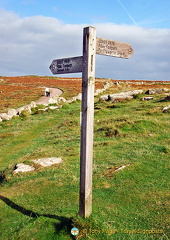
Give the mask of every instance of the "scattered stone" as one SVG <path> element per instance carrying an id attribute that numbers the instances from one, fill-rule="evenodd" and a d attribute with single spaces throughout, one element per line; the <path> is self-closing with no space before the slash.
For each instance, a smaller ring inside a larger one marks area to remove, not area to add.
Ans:
<path id="1" fill-rule="evenodd" d="M 142 101 L 146 101 L 153 100 L 153 97 L 144 97 L 143 96 Z"/>
<path id="2" fill-rule="evenodd" d="M 115 172 L 123 169 L 128 166 L 124 165 L 120 167 L 116 169 L 115 168 Z"/>
<path id="3" fill-rule="evenodd" d="M 31 113 L 31 107 L 32 106 L 28 105 L 24 107 L 24 111 L 25 109 L 30 115 Z"/>
<path id="4" fill-rule="evenodd" d="M 151 137 L 153 136 L 153 134 L 149 134 L 146 136 Z"/>
<path id="5" fill-rule="evenodd" d="M 103 88 L 101 89 L 99 89 L 95 90 L 94 95 L 95 96 L 96 96 L 101 93 L 105 91 L 113 85 L 115 83 L 109 82 L 111 83 L 107 82 L 103 84 Z"/>
<path id="6" fill-rule="evenodd" d="M 0 116 L 0 122 L 2 122 L 2 118 Z"/>
<path id="7" fill-rule="evenodd" d="M 0 116 L 1 119 L 4 120 L 9 120 L 13 117 L 12 116 L 7 114 L 8 113 L 1 113 Z"/>
<path id="8" fill-rule="evenodd" d="M 17 111 L 14 109 L 9 109 L 7 112 L 7 114 L 11 116 L 12 117 L 17 115 Z"/>
<path id="9" fill-rule="evenodd" d="M 81 102 L 82 98 L 82 93 L 79 93 L 77 96 L 73 97 L 73 100 L 77 101 L 75 100 L 80 100 Z"/>
<path id="10" fill-rule="evenodd" d="M 162 89 L 158 88 L 154 89 L 150 89 L 145 92 L 145 94 L 153 95 L 154 94 L 160 94 L 164 91 Z"/>
<path id="11" fill-rule="evenodd" d="M 54 110 L 60 108 L 57 106 L 50 106 L 49 108 L 50 110 Z"/>
<path id="12" fill-rule="evenodd" d="M 165 101 L 170 101 L 170 95 L 168 95 L 167 97 L 166 95 Z"/>
<path id="13" fill-rule="evenodd" d="M 170 105 L 167 106 L 163 108 L 163 113 L 165 113 L 170 109 Z"/>
<path id="14" fill-rule="evenodd" d="M 32 100 L 29 106 L 32 108 L 35 108 L 36 107 L 36 103 L 33 101 Z"/>
<path id="15" fill-rule="evenodd" d="M 166 88 L 163 88 L 163 90 L 165 93 L 169 93 L 170 91 L 170 89 Z"/>
<path id="16" fill-rule="evenodd" d="M 96 96 L 106 90 L 104 89 L 97 89 L 96 91 L 95 89 L 94 96 Z"/>
<path id="17" fill-rule="evenodd" d="M 23 163 L 20 163 L 16 165 L 16 168 L 13 172 L 13 174 L 15 174 L 19 172 L 25 172 L 34 171 L 35 169 L 33 166 L 27 165 Z"/>
<path id="18" fill-rule="evenodd" d="M 134 91 L 130 91 L 118 93 L 108 95 L 104 95 L 100 97 L 100 100 L 103 101 L 109 101 L 109 100 L 113 101 L 121 99 L 131 99 L 135 96 L 139 94 L 143 93 L 143 90 L 132 90 Z"/>
<path id="19" fill-rule="evenodd" d="M 19 114 L 19 117 L 24 109 L 24 107 L 22 107 L 17 109 L 16 108 L 17 114 L 18 116 Z"/>
<path id="20" fill-rule="evenodd" d="M 57 158 L 54 157 L 50 158 L 45 158 L 41 159 L 33 160 L 33 162 L 38 164 L 44 167 L 50 166 L 54 164 L 58 164 L 62 162 L 62 159 L 61 158 Z"/>
<path id="21" fill-rule="evenodd" d="M 57 104 L 58 102 L 58 98 L 54 97 L 56 98 L 52 97 L 54 98 L 50 98 L 48 103 L 51 104 Z"/>
<path id="22" fill-rule="evenodd" d="M 40 111 L 44 112 L 48 110 L 48 106 L 47 108 L 38 109 L 38 111 Z"/>
<path id="23" fill-rule="evenodd" d="M 67 103 L 71 103 L 78 100 L 81 101 L 82 99 L 82 93 L 79 93 L 77 96 L 73 97 L 72 98 L 72 99 L 66 101 Z"/>
<path id="24" fill-rule="evenodd" d="M 112 82 L 107 82 L 105 83 L 104 83 L 103 87 L 105 90 L 111 87 L 113 84 Z"/>
<path id="25" fill-rule="evenodd" d="M 119 82 L 114 82 L 114 85 L 119 85 Z"/>
<path id="26" fill-rule="evenodd" d="M 124 93 L 120 93 L 122 94 L 113 94 L 109 95 L 109 96 L 108 100 L 113 101 L 119 102 L 119 100 L 124 100 L 122 99 L 127 100 L 129 100 L 133 98 L 133 96 L 128 95 Z"/>
<path id="27" fill-rule="evenodd" d="M 66 99 L 62 97 L 56 96 L 52 97 L 51 97 L 48 102 L 50 104 L 56 104 L 60 102 L 66 102 Z"/>
<path id="28" fill-rule="evenodd" d="M 100 99 L 99 97 L 100 101 L 108 101 L 109 97 L 108 93 L 107 95 L 104 95 L 100 96 Z"/>

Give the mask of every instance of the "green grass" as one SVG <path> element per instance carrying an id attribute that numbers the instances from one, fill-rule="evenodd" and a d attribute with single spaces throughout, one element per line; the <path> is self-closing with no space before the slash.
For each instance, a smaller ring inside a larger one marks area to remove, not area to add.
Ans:
<path id="1" fill-rule="evenodd" d="M 79 200 L 79 171 L 80 125 L 79 120 L 80 102 L 73 103 L 55 111 L 2 122 L 0 126 L 0 139 L 1 195 L 0 199 L 1 223 L 0 239 L 7 240 L 22 240 L 33 239 L 37 240 L 66 239 L 104 239 L 128 240 L 169 239 L 169 182 L 170 132 L 169 113 L 162 113 L 162 109 L 167 103 L 157 101 L 160 97 L 148 102 L 143 102 L 139 98 L 114 104 L 109 102 L 102 103 L 95 99 L 94 149 L 93 170 L 93 212 L 90 218 L 84 219 L 78 216 Z M 32 165 L 32 160 L 46 157 L 61 157 L 64 161 L 58 165 L 44 168 L 36 165 L 34 172 L 26 173 L 12 174 L 15 164 L 23 162 Z M 80 234 L 76 237 L 71 236 L 70 231 L 73 225 L 80 230 Z M 114 170 L 124 165 L 128 166 L 119 172 Z"/>

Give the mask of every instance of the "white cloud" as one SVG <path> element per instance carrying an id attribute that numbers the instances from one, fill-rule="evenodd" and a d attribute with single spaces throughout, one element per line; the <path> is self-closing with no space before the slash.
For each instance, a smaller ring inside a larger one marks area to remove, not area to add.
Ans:
<path id="1" fill-rule="evenodd" d="M 21 18 L 14 14 L 0 9 L 0 51 L 1 55 L 0 62 L 0 76 L 7 75 L 7 76 L 16 75 L 28 75 L 32 74 L 39 75 L 52 75 L 49 69 L 49 66 L 53 59 L 59 58 L 79 56 L 82 55 L 82 44 L 83 28 L 87 25 L 80 25 L 66 24 L 55 18 L 40 16 Z M 112 78 L 119 79 L 140 79 L 163 80 L 170 80 L 170 70 L 169 66 L 170 58 L 170 45 L 169 41 L 170 35 L 170 29 L 153 29 L 141 28 L 136 26 L 118 25 L 111 23 L 105 23 L 101 24 L 93 24 L 96 28 L 98 37 L 100 37 L 130 43 L 135 51 L 134 55 L 129 59 L 114 58 L 105 56 L 96 55 L 96 77 Z M 69 77 L 74 75 L 66 75 Z"/>

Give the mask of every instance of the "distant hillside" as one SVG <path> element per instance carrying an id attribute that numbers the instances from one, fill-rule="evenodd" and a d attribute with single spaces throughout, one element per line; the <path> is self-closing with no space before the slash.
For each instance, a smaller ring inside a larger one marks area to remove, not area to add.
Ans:
<path id="1" fill-rule="evenodd" d="M 81 78 L 70 78 L 52 77 L 44 76 L 46 77 L 34 76 L 26 76 L 10 77 L 6 77 L 0 76 L 0 101 L 1 103 L 0 112 L 3 112 L 11 108 L 17 108 L 30 103 L 31 101 L 35 101 L 39 99 L 44 93 L 44 87 L 53 87 L 62 89 L 64 92 L 62 96 L 66 98 L 66 99 L 75 96 L 82 91 L 81 86 L 82 83 Z M 120 83 L 127 83 L 129 87 L 134 88 L 139 87 L 137 88 L 143 89 L 159 87 L 170 87 L 169 82 L 157 81 L 136 81 L 138 80 L 129 81 L 121 80 Z M 102 88 L 105 82 L 118 82 L 117 80 L 109 79 L 99 79 L 97 78 L 95 82 L 95 89 L 98 89 Z"/>

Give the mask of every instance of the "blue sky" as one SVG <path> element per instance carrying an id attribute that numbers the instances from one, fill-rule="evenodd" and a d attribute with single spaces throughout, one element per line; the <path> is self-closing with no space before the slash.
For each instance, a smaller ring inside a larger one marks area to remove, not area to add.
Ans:
<path id="1" fill-rule="evenodd" d="M 105 1 L 93 0 L 94 1 L 88 0 L 84 1 L 76 0 L 77 1 L 63 0 L 58 1 L 56 0 L 48 0 L 50 1 L 42 0 L 0 0 L 0 7 L 14 12 L 21 17 L 41 15 L 48 17 L 54 17 L 59 19 L 65 23 L 76 24 L 80 24 L 84 23 L 91 24 L 98 22 L 113 22 L 117 24 L 135 24 L 142 27 L 161 28 L 170 28 L 170 0 L 129 0 L 109 0 Z"/>
<path id="2" fill-rule="evenodd" d="M 128 60 L 96 55 L 96 77 L 101 77 L 119 79 L 164 80 L 170 80 L 170 70 L 169 66 L 170 58 L 170 0 L 108 0 L 104 1 L 90 0 L 83 1 L 53 0 L 0 0 L 0 75 L 14 76 L 19 75 L 52 75 L 49 70 L 49 66 L 52 60 L 58 58 L 81 56 L 82 52 L 82 36 L 83 28 L 90 25 L 96 27 L 97 37 L 130 43 L 135 51 L 132 57 Z M 74 76 L 69 74 L 67 77 Z M 80 76 L 80 74 L 76 74 L 75 76 Z"/>

